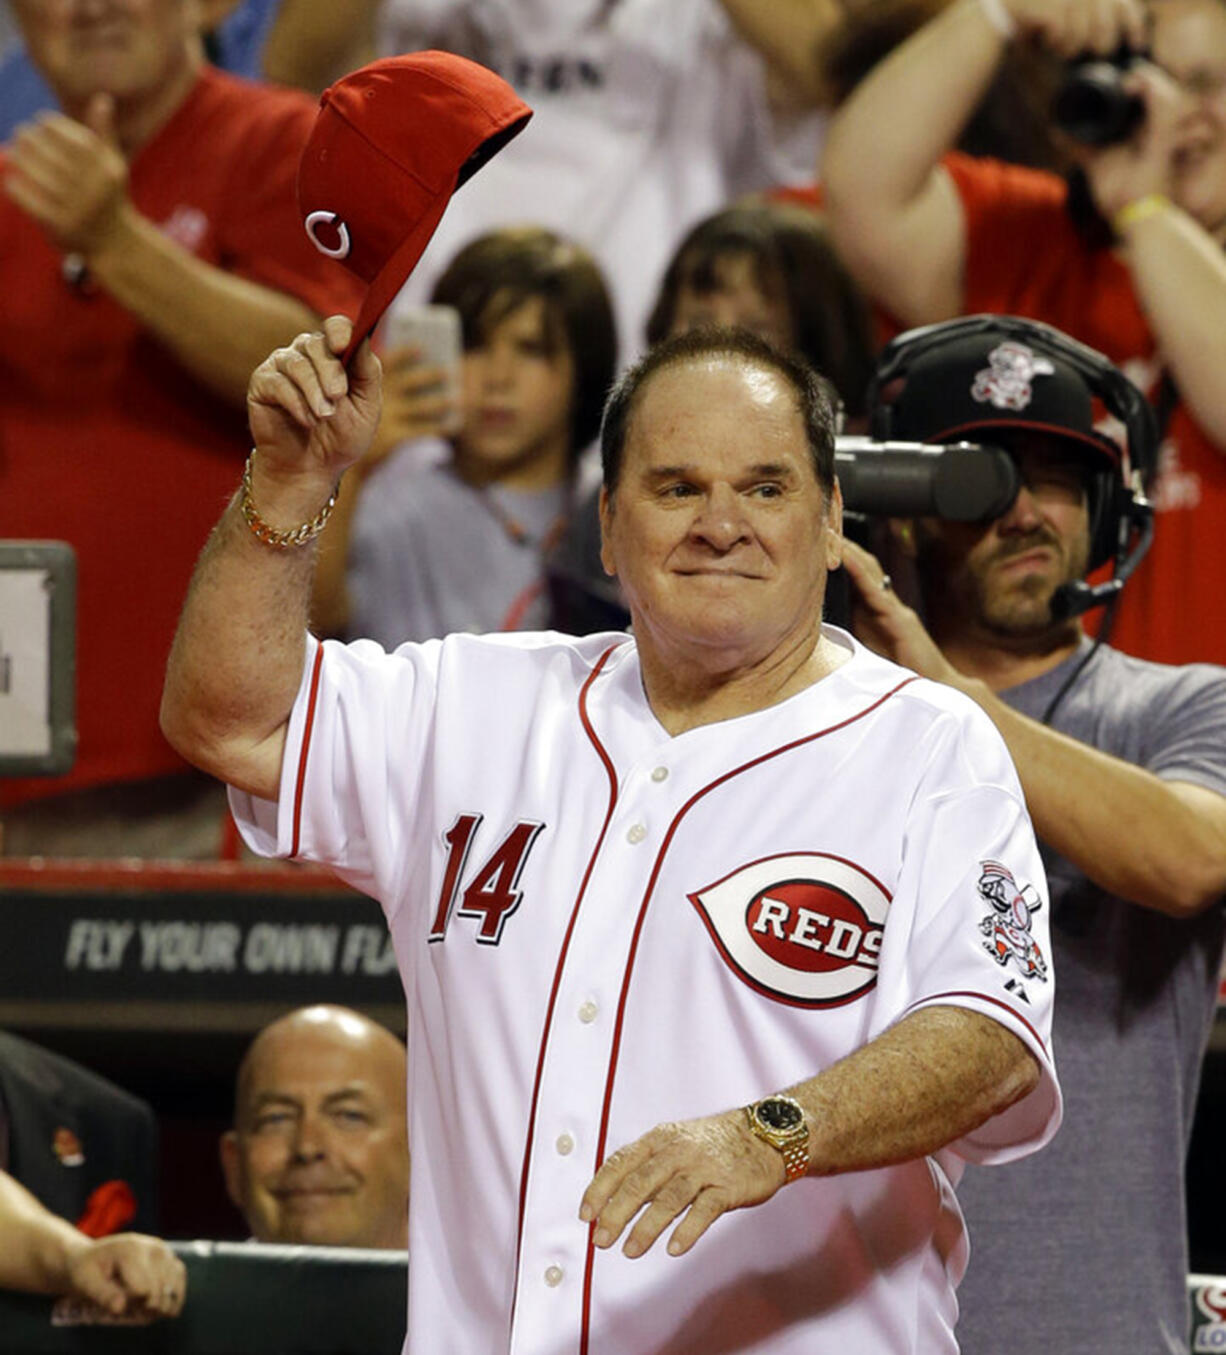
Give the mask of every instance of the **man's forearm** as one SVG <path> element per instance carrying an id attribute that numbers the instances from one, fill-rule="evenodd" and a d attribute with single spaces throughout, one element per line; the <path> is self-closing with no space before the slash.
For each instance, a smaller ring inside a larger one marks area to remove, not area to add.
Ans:
<path id="1" fill-rule="evenodd" d="M 824 1175 L 872 1169 L 923 1157 L 963 1137 L 1023 1097 L 1036 1086 L 1040 1075 L 1035 1057 L 1017 1036 L 995 1021 L 969 1009 L 935 1005 L 911 1014 L 863 1047 L 815 1077 L 789 1090 L 805 1109 L 810 1126 L 811 1175 Z"/>
<path id="2" fill-rule="evenodd" d="M 299 299 L 230 274 L 189 254 L 129 205 L 104 243 L 87 261 L 95 279 L 167 347 L 196 378 L 237 408 L 243 405 L 251 372 L 269 351 L 316 324 L 318 317 Z"/>
<path id="3" fill-rule="evenodd" d="M 0 1273 L 0 1287 L 39 1293 L 63 1293 L 68 1287 L 68 1257 L 72 1251 L 88 1245 L 87 1239 L 67 1222 L 51 1213 L 14 1179 L 0 1171 Z"/>
<path id="4" fill-rule="evenodd" d="M 168 739 L 189 761 L 238 788 L 264 798 L 276 798 L 289 718 L 302 675 L 317 536 L 334 504 L 333 495 L 343 471 L 364 456 L 379 420 L 381 371 L 368 342 L 361 343 L 346 369 L 341 360 L 352 338 L 353 324 L 344 316 L 325 319 L 322 331 L 302 334 L 264 359 L 253 372 L 248 393 L 248 418 L 256 450 L 250 463 L 250 498 L 244 515 L 237 495 L 212 534 L 196 568 L 169 658 L 162 705 L 162 728 Z"/>
<path id="5" fill-rule="evenodd" d="M 167 738 L 189 761 L 231 784 L 267 799 L 276 799 L 285 729 L 301 678 L 316 544 L 279 550 L 259 542 L 242 517 L 236 499 L 226 510 L 205 547 L 194 574 L 169 659 L 162 708 L 162 725 Z M 300 495 L 261 493 L 264 486 L 256 479 L 254 496 L 261 516 L 272 525 L 290 527 L 312 518 L 331 491 L 309 482 Z"/>

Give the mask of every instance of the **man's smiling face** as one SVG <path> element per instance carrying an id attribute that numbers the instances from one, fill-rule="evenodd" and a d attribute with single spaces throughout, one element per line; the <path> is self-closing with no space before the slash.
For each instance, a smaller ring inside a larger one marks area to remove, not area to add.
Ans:
<path id="1" fill-rule="evenodd" d="M 618 578 L 630 608 L 637 641 L 683 666 L 689 662 L 705 670 L 761 664 L 818 626 L 827 574 L 840 560 L 841 507 L 837 492 L 827 496 L 818 481 L 796 395 L 778 371 L 739 356 L 714 354 L 670 364 L 653 375 L 642 389 L 628 423 L 623 463 L 613 495 L 602 495 L 603 561 Z"/>
<path id="2" fill-rule="evenodd" d="M 409 1165 L 405 1119 L 405 1061 L 403 1049 L 390 1033 L 364 1024 L 361 1019 L 330 1008 L 312 1008 L 266 1030 L 255 1042 L 241 1072 L 235 1129 L 222 1140 L 222 1161 L 229 1191 L 258 1240 L 283 1243 L 388 1248 L 405 1246 Z"/>

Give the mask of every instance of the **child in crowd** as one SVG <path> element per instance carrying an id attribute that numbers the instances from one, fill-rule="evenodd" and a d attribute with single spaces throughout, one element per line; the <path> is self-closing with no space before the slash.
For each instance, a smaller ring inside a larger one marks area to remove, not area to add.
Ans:
<path id="1" fill-rule="evenodd" d="M 645 331 L 649 345 L 702 324 L 748 328 L 777 347 L 798 353 L 834 385 L 850 418 L 862 417 L 875 358 L 869 308 L 834 252 L 819 214 L 812 209 L 780 202 L 760 201 L 732 206 L 700 221 L 682 240 L 666 271 Z"/>
<path id="2" fill-rule="evenodd" d="M 384 412 L 376 444 L 367 460 L 351 469 L 322 553 L 315 599 L 315 625 L 322 633 L 374 638 L 387 647 L 461 631 L 537 629 L 550 618 L 542 559 L 562 535 L 573 504 L 578 457 L 598 433 L 601 406 L 615 369 L 616 338 L 612 307 L 603 279 L 590 254 L 552 232 L 538 227 L 513 227 L 483 235 L 460 251 L 438 282 L 431 300 L 459 311 L 463 341 L 458 409 L 441 393 L 444 374 L 411 348 L 384 354 Z M 405 438 L 442 437 L 443 456 L 432 459 Z"/>

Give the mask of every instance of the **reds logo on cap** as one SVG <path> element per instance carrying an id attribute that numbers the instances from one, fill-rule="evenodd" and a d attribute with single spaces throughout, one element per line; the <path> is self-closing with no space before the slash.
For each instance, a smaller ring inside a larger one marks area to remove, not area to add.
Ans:
<path id="1" fill-rule="evenodd" d="M 743 867 L 715 883 L 689 895 L 729 966 L 759 992 L 794 1005 L 832 1008 L 855 1000 L 874 988 L 883 931 L 891 897 L 874 878 L 850 862 L 821 853 L 799 853 L 772 857 Z"/>
<path id="2" fill-rule="evenodd" d="M 369 333 L 413 269 L 433 235 L 455 190 L 523 129 L 533 112 L 501 77 L 477 63 L 447 52 L 425 51 L 384 58 L 347 74 L 323 91 L 316 121 L 300 158 L 297 183 L 298 201 L 308 235 L 323 253 L 339 260 L 368 286 L 343 360 L 347 361 Z"/>
<path id="3" fill-rule="evenodd" d="M 1033 397 L 1032 382 L 1034 377 L 1041 375 L 1055 375 L 1055 368 L 1049 360 L 1038 356 L 1027 345 L 1014 341 L 1006 341 L 997 346 L 988 356 L 989 367 L 977 373 L 971 391 L 973 399 L 980 403 L 989 403 L 997 409 L 1019 411 L 1029 406 Z"/>
<path id="4" fill-rule="evenodd" d="M 351 244 L 348 228 L 336 213 L 328 211 L 313 211 L 306 218 L 304 224 L 306 232 L 318 250 L 329 257 L 343 259 L 349 255 Z"/>

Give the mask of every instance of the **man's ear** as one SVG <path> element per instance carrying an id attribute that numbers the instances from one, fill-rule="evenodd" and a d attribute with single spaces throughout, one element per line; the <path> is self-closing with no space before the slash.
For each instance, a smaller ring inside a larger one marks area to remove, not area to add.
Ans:
<path id="1" fill-rule="evenodd" d="M 841 567 L 843 552 L 843 501 L 840 486 L 836 477 L 830 492 L 827 496 L 825 536 L 827 570 L 832 571 Z"/>
<path id="2" fill-rule="evenodd" d="M 611 547 L 611 523 L 613 512 L 612 500 L 608 488 L 602 485 L 599 496 L 598 506 L 601 535 L 600 558 L 605 573 L 611 577 L 616 577 L 616 569 Z"/>
<path id="3" fill-rule="evenodd" d="M 242 1188 L 242 1170 L 237 1132 L 231 1129 L 223 1133 L 219 1142 L 219 1157 L 228 1196 L 240 1212 L 245 1213 Z"/>
<path id="4" fill-rule="evenodd" d="M 892 538 L 902 553 L 910 560 L 914 560 L 917 555 L 914 522 L 910 519 L 890 518 L 889 523 L 889 530 Z"/>

